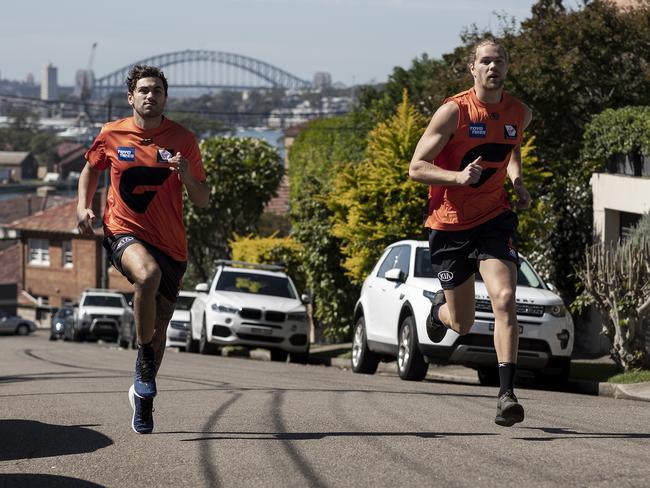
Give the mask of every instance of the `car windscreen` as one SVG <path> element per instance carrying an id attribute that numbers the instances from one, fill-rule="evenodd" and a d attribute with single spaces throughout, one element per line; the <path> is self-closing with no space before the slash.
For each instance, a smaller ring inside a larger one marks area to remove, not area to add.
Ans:
<path id="1" fill-rule="evenodd" d="M 175 309 L 177 310 L 186 311 L 190 310 L 195 299 L 195 297 L 193 296 L 178 296 L 177 301 L 175 305 Z"/>
<path id="2" fill-rule="evenodd" d="M 220 276 L 216 285 L 216 290 L 229 291 L 273 296 L 285 298 L 296 298 L 295 294 L 288 279 L 284 277 L 260 274 L 231 271 L 223 271 Z"/>
<path id="3" fill-rule="evenodd" d="M 429 249 L 424 247 L 418 247 L 416 252 L 414 277 L 437 278 L 438 268 L 431 263 Z M 521 286 L 544 289 L 545 287 L 535 272 L 527 261 L 522 261 L 517 276 L 517 285 Z M 476 273 L 475 280 L 482 281 L 480 273 Z"/>
<path id="4" fill-rule="evenodd" d="M 87 306 L 110 307 L 120 308 L 124 307 L 120 298 L 121 297 L 113 296 L 90 295 L 86 296 L 82 305 Z"/>

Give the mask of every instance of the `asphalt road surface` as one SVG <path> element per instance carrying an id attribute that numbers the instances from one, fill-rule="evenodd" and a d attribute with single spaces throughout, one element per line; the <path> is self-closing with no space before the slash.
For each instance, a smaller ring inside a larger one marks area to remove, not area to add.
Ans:
<path id="1" fill-rule="evenodd" d="M 158 377 L 154 435 L 137 435 L 130 429 L 131 411 L 127 396 L 135 353 L 102 343 L 81 344 L 49 341 L 41 330 L 35 336 L 0 336 L 0 487 L 61 487 L 266 486 L 281 487 L 372 486 L 497 487 L 522 486 L 647 487 L 650 479 L 650 407 L 648 403 L 539 390 L 518 389 L 519 400 L 526 408 L 526 422 L 510 429 L 494 425 L 496 388 L 436 382 L 407 383 L 392 375 L 363 376 L 331 367 L 282 364 L 248 359 L 205 356 L 168 351 Z"/>

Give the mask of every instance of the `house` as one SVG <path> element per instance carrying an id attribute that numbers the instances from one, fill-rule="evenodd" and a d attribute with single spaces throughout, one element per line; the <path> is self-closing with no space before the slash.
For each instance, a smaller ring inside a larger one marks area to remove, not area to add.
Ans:
<path id="1" fill-rule="evenodd" d="M 39 211 L 30 216 L 16 220 L 3 226 L 9 231 L 15 232 L 20 242 L 20 264 L 22 271 L 22 281 L 19 285 L 20 294 L 18 298 L 19 311 L 24 316 L 40 319 L 44 311 L 48 311 L 52 307 L 57 307 L 77 302 L 82 291 L 87 288 L 110 288 L 125 292 L 132 292 L 132 285 L 120 274 L 107 264 L 106 254 L 101 243 L 103 236 L 100 223 L 93 235 L 89 236 L 79 234 L 76 222 L 76 199 L 65 203 Z M 101 215 L 100 208 L 100 198 L 95 198 L 94 205 L 97 215 Z"/>
<path id="2" fill-rule="evenodd" d="M 35 158 L 31 152 L 9 151 L 0 151 L 0 182 L 17 182 L 28 179 L 33 179 L 37 178 L 38 170 L 38 164 Z"/>
<path id="3" fill-rule="evenodd" d="M 67 179 L 71 172 L 74 173 L 80 173 L 86 163 L 86 160 L 84 156 L 87 148 L 81 144 L 69 142 L 63 142 L 57 146 L 56 150 L 59 161 L 56 163 L 54 168 L 55 172 L 59 174 L 61 180 Z"/>

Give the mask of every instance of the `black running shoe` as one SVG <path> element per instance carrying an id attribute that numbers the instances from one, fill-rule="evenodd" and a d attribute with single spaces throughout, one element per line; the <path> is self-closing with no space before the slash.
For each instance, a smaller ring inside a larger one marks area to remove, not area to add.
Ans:
<path id="1" fill-rule="evenodd" d="M 149 344 L 145 345 L 138 345 L 138 353 L 135 366 L 134 384 L 133 384 L 135 392 L 140 398 L 152 398 L 156 396 L 157 392 L 155 377 L 156 372 L 153 347 Z"/>
<path id="2" fill-rule="evenodd" d="M 141 434 L 148 434 L 152 432 L 154 427 L 153 414 L 153 398 L 145 399 L 139 397 L 135 392 L 134 386 L 132 385 L 129 390 L 128 394 L 130 403 L 133 410 L 132 423 L 132 428 L 134 432 Z"/>
<path id="3" fill-rule="evenodd" d="M 501 426 L 509 427 L 524 420 L 524 409 L 519 403 L 514 393 L 510 389 L 498 398 L 496 418 L 495 419 L 495 423 Z"/>
<path id="4" fill-rule="evenodd" d="M 443 290 L 438 290 L 435 294 L 432 300 L 431 310 L 426 320 L 426 329 L 428 337 L 432 342 L 437 343 L 441 341 L 445 336 L 448 329 L 445 325 L 440 322 L 433 319 L 433 309 L 438 305 L 444 304 L 446 302 L 444 292 Z"/>

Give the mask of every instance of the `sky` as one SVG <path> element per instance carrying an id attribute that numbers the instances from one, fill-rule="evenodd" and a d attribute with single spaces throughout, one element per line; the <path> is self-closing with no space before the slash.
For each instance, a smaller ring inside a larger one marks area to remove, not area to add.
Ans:
<path id="1" fill-rule="evenodd" d="M 395 66 L 409 67 L 412 60 L 424 53 L 436 58 L 458 46 L 462 29 L 475 23 L 479 28 L 498 28 L 497 13 L 505 13 L 520 21 L 528 17 L 534 0 L 180 0 L 133 1 L 115 0 L 100 3 L 87 0 L 3 0 L 0 10 L 0 79 L 24 80 L 30 72 L 39 82 L 43 65 L 51 63 L 57 66 L 59 85 L 73 85 L 76 70 L 88 66 L 92 43 L 97 42 L 93 67 L 96 78 L 151 56 L 189 49 L 201 49 L 230 52 L 247 56 L 269 63 L 303 79 L 311 80 L 316 71 L 330 72 L 333 80 L 347 85 L 385 81 Z"/>

